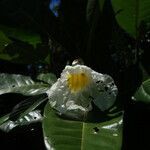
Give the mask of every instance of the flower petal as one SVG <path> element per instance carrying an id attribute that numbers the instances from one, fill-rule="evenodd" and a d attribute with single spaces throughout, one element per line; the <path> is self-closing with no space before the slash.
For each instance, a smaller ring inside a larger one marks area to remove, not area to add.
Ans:
<path id="1" fill-rule="evenodd" d="M 112 78 L 108 75 L 104 75 L 100 73 L 94 71 L 90 68 L 86 66 L 82 65 L 78 65 L 74 66 L 66 66 L 61 75 L 61 76 L 57 81 L 47 92 L 48 96 L 49 97 L 51 106 L 55 109 L 61 114 L 65 115 L 72 118 L 79 118 L 89 112 L 92 108 L 91 101 L 93 101 L 97 107 L 101 109 L 103 111 L 109 108 L 113 105 L 116 98 L 117 92 L 117 88 Z"/>

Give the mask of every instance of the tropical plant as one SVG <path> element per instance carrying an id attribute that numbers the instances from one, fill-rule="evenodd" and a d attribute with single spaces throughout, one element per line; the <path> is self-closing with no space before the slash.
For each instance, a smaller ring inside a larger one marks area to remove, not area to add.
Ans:
<path id="1" fill-rule="evenodd" d="M 13 26 L 1 23 L 0 28 L 0 59 L 13 63 L 26 64 L 30 70 L 32 65 L 41 64 L 48 64 L 51 68 L 51 74 L 47 67 L 46 71 L 38 71 L 31 77 L 26 75 L 2 73 L 0 75 L 0 95 L 11 93 L 18 93 L 28 98 L 15 105 L 8 114 L 3 115 L 0 119 L 0 131 L 9 132 L 16 127 L 28 125 L 37 122 L 42 122 L 43 140 L 47 150 L 89 150 L 93 149 L 112 150 L 121 150 L 123 141 L 124 109 L 129 102 L 140 102 L 147 105 L 150 101 L 150 85 L 148 61 L 144 59 L 148 52 L 150 40 L 149 34 L 150 26 L 150 2 L 147 0 L 128 0 L 124 1 L 120 0 L 91 0 L 79 2 L 72 0 L 72 2 L 51 0 L 49 6 L 51 10 L 50 15 L 46 20 L 50 19 L 54 24 L 47 22 L 45 24 L 38 21 L 42 20 L 44 15 L 48 16 L 45 11 L 42 15 L 36 12 L 33 14 L 27 9 L 29 5 L 24 1 L 25 6 L 20 5 L 20 9 L 14 9 L 14 14 L 19 14 L 26 20 L 21 23 Z M 68 6 L 74 5 L 78 10 L 80 3 L 86 12 L 87 22 L 83 22 L 83 13 L 79 9 L 79 16 L 77 11 L 73 14 Z M 65 65 L 77 57 L 81 57 L 84 61 L 85 65 L 81 64 Z M 92 83 L 87 89 L 85 93 L 75 94 L 89 84 L 86 83 Z M 43 5 L 37 0 L 36 5 L 39 10 L 43 10 Z M 10 13 L 1 13 L 2 18 L 10 18 Z M 2 8 L 7 1 L 4 0 L 1 6 L 1 12 L 5 9 L 12 9 L 7 7 Z M 141 76 L 140 68 L 142 70 L 143 80 Z M 81 20 L 77 21 L 81 14 Z M 18 19 L 15 15 L 14 21 Z M 78 17 L 74 19 L 73 15 Z M 90 74 L 93 77 L 89 78 Z M 5 22 L 7 20 L 1 19 Z M 106 73 L 101 74 L 97 72 Z M 91 68 L 87 67 L 88 64 Z"/>

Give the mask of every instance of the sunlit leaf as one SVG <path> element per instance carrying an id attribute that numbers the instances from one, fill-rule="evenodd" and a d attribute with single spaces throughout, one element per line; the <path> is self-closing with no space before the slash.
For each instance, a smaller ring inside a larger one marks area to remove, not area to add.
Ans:
<path id="1" fill-rule="evenodd" d="M 61 149 L 70 150 L 93 150 L 91 149 L 97 150 L 101 150 L 99 149 L 106 150 L 121 150 L 122 140 L 122 116 L 103 122 L 91 123 L 93 122 L 86 122 L 78 121 L 68 120 L 61 118 L 57 115 L 56 115 L 54 109 L 53 111 L 48 103 L 45 108 L 44 116 L 43 121 L 43 128 L 45 145 L 47 149 L 48 150 L 63 150 Z"/>
<path id="2" fill-rule="evenodd" d="M 30 77 L 21 75 L 11 74 L 6 74 L 2 73 L 1 75 L 0 73 L 0 94 L 9 93 L 19 93 L 25 95 L 36 95 L 44 93 L 49 89 L 49 85 L 41 82 L 34 82 Z"/>

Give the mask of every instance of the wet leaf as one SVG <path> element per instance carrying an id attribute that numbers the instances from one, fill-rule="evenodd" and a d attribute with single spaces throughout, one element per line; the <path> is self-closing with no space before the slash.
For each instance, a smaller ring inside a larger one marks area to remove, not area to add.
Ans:
<path id="1" fill-rule="evenodd" d="M 18 126 L 28 125 L 29 124 L 40 121 L 42 120 L 42 116 L 39 110 L 34 111 L 30 112 L 29 113 L 19 118 L 15 121 L 13 121 L 9 120 L 5 122 L 2 124 L 0 124 L 0 130 L 5 131 L 3 132 L 8 132 L 14 128 Z"/>
<path id="2" fill-rule="evenodd" d="M 39 82 L 34 82 L 30 77 L 21 75 L 11 74 L 7 74 L 4 73 L 0 74 L 0 94 L 9 93 L 19 93 L 25 95 L 36 95 L 44 93 L 48 90 L 50 86 L 47 84 L 46 84 Z"/>
<path id="3" fill-rule="evenodd" d="M 48 100 L 47 94 L 39 94 L 41 95 L 36 95 L 24 100 L 25 101 L 22 101 L 15 106 L 10 113 L 9 118 L 11 120 L 16 120 L 20 117 L 22 117 L 29 113 L 35 109 L 41 104 L 47 100 Z"/>
<path id="4" fill-rule="evenodd" d="M 99 150 L 99 149 L 106 150 L 119 150 L 121 149 L 122 141 L 122 116 L 103 122 L 91 123 L 93 122 L 87 122 L 68 120 L 64 119 L 57 115 L 56 115 L 55 111 L 51 109 L 51 108 L 48 102 L 45 108 L 44 116 L 43 121 L 43 128 L 45 145 L 47 149 L 48 150 L 53 150 L 51 149 L 60 150 L 64 149 L 67 150 L 92 150 L 90 149 Z"/>
<path id="5" fill-rule="evenodd" d="M 57 78 L 54 74 L 50 73 L 44 73 L 46 74 L 43 73 L 41 74 L 39 74 L 37 78 L 38 80 L 43 81 L 51 85 L 55 83 L 57 80 Z"/>

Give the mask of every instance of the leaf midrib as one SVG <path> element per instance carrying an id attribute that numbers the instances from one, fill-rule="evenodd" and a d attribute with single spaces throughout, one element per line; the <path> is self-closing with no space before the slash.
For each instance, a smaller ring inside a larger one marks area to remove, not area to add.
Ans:
<path id="1" fill-rule="evenodd" d="M 84 147 L 83 148 L 84 139 L 84 135 L 85 123 L 83 121 L 82 126 L 82 130 L 81 143 L 81 150 L 85 150 L 83 149 Z"/>

